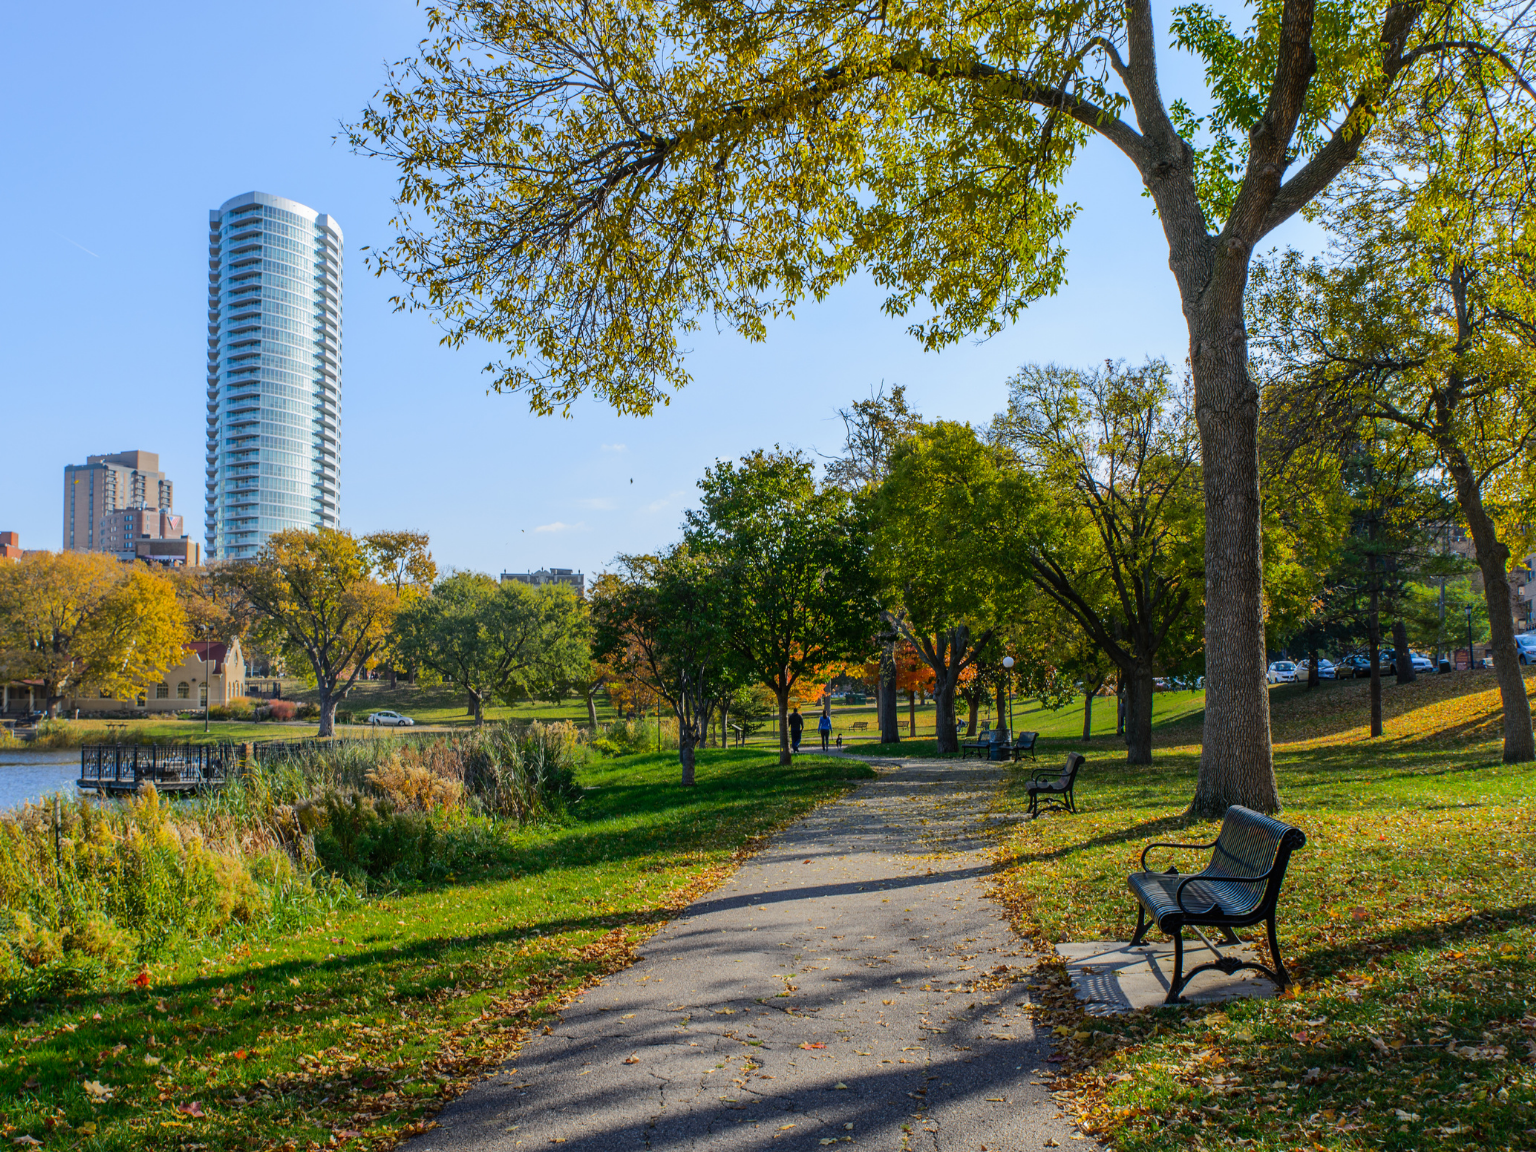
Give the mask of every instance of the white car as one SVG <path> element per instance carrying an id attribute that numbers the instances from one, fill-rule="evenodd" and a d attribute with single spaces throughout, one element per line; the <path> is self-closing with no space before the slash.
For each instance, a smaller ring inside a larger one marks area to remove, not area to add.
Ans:
<path id="1" fill-rule="evenodd" d="M 1282 660 L 1274 662 L 1269 665 L 1267 677 L 1269 683 L 1294 683 L 1297 678 L 1297 666 L 1294 662 Z"/>
<path id="2" fill-rule="evenodd" d="M 1519 662 L 1523 664 L 1529 664 L 1536 663 L 1536 632 L 1518 633 L 1515 638 Z"/>
<path id="3" fill-rule="evenodd" d="M 1420 653 L 1410 651 L 1410 661 L 1415 673 L 1429 673 L 1435 671 L 1435 665 L 1429 658 Z"/>
<path id="4" fill-rule="evenodd" d="M 414 720 L 392 711 L 381 711 L 370 714 L 366 721 L 369 725 L 380 726 L 414 726 Z"/>

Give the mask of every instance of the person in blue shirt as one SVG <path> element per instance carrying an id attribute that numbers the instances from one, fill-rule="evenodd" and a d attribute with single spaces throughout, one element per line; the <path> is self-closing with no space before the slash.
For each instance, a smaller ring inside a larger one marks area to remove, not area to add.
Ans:
<path id="1" fill-rule="evenodd" d="M 829 714 L 824 710 L 818 721 L 818 728 L 821 740 L 821 749 L 824 751 L 829 749 L 829 740 L 832 726 Z"/>

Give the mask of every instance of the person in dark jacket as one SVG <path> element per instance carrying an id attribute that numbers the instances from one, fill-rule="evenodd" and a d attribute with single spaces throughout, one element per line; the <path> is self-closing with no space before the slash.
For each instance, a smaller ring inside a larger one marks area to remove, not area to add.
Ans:
<path id="1" fill-rule="evenodd" d="M 787 720 L 792 752 L 798 753 L 804 725 L 804 720 L 798 711 L 797 706 L 791 710 Z"/>

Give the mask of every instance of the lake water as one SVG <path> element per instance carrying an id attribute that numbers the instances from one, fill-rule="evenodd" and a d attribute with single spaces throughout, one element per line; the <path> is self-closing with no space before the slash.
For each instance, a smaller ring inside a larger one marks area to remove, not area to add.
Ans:
<path id="1" fill-rule="evenodd" d="M 75 785 L 80 769 L 80 753 L 77 749 L 31 753 L 22 751 L 0 751 L 0 811 L 8 810 L 58 791 L 72 797 L 78 794 Z"/>

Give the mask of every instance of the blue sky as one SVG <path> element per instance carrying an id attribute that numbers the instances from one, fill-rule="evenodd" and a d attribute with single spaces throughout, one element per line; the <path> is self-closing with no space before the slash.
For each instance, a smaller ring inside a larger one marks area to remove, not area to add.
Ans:
<path id="1" fill-rule="evenodd" d="M 367 272 L 359 248 L 389 241 L 393 170 L 332 142 L 340 121 L 355 116 L 381 83 L 386 62 L 405 56 L 426 32 L 421 9 L 401 0 L 270 1 L 262 6 L 80 4 L 69 9 L 67 44 L 58 46 L 61 10 L 33 4 L 11 10 L 0 90 L 8 177 L 0 186 L 0 211 L 9 224 L 0 289 L 0 530 L 20 531 L 23 547 L 60 547 L 62 467 L 93 453 L 158 450 L 194 539 L 202 540 L 207 210 L 252 188 L 298 200 L 341 221 L 346 241 L 341 507 L 344 525 L 356 531 L 405 526 L 430 532 L 439 564 L 490 571 L 557 565 L 600 571 L 616 553 L 652 550 L 672 540 L 703 469 L 716 459 L 775 444 L 832 454 L 842 442 L 837 409 L 882 382 L 902 383 L 924 415 L 983 422 L 1003 404 L 1006 377 L 1028 360 L 1083 364 L 1160 355 L 1182 365 L 1187 341 L 1160 229 L 1128 163 L 1104 143 L 1092 144 L 1072 174 L 1066 193 L 1082 207 L 1072 233 L 1068 285 L 997 337 L 928 355 L 879 307 L 880 291 L 860 281 L 776 324 L 761 345 L 710 332 L 691 340 L 693 384 L 650 419 L 619 418 L 594 403 L 578 406 L 570 419 L 533 417 L 519 398 L 486 394 L 485 350 L 448 351 L 425 316 L 393 313 L 387 299 L 397 286 Z M 1165 52 L 1165 96 L 1199 96 L 1198 68 Z M 1298 221 L 1271 241 L 1315 246 L 1315 233 Z"/>

